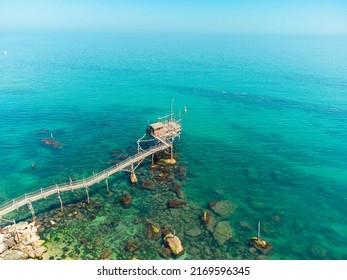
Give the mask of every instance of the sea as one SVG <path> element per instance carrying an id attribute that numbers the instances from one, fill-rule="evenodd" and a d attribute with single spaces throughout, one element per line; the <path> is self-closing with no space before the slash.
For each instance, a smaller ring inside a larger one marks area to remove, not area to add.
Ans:
<path id="1" fill-rule="evenodd" d="M 152 179 L 150 163 L 146 161 L 137 169 L 139 184 L 131 185 L 127 171 L 110 177 L 110 190 L 108 194 L 103 182 L 90 188 L 92 206 L 85 205 L 86 195 L 84 190 L 60 194 L 67 210 L 59 215 L 59 199 L 55 196 L 32 204 L 39 220 L 41 214 L 41 234 L 47 245 L 47 259 L 160 259 L 167 258 L 190 259 L 257 259 L 292 260 L 321 259 L 330 260 L 347 260 L 347 37 L 336 35 L 262 35 L 143 32 L 98 32 L 27 31 L 27 32 L 0 32 L 0 205 L 38 189 L 90 176 L 137 152 L 136 141 L 143 136 L 149 123 L 156 122 L 158 117 L 174 111 L 182 123 L 181 138 L 175 144 L 176 168 L 180 168 L 180 176 L 159 183 L 152 189 L 143 188 L 142 182 Z M 151 239 L 147 234 L 149 220 L 162 229 L 170 227 L 181 240 L 186 252 L 180 256 L 168 255 L 163 238 Z M 215 228 L 207 230 L 202 220 L 205 211 L 214 216 L 217 223 L 223 223 L 227 238 L 221 239 Z M 183 194 L 178 198 L 189 204 L 180 208 L 170 210 L 167 201 L 176 197 L 171 188 L 173 180 L 182 187 Z M 248 240 L 257 235 L 259 221 L 261 238 L 273 246 L 271 251 L 263 253 L 251 246 Z M 31 220 L 31 214 L 26 205 L 4 218 Z M 226 216 L 214 212 L 211 206 L 220 201 L 233 209 Z M 126 208 L 120 201 L 123 194 L 132 195 L 132 205 Z M 44 142 L 52 136 L 58 142 L 54 147 Z"/>

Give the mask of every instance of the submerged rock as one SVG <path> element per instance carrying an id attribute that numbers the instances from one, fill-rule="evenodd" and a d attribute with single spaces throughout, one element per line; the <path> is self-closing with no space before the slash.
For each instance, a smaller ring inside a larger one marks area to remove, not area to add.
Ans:
<path id="1" fill-rule="evenodd" d="M 234 214 L 236 208 L 236 204 L 230 201 L 226 200 L 221 200 L 223 201 L 213 201 L 209 203 L 210 208 L 217 214 L 225 218 L 230 217 Z"/>
<path id="2" fill-rule="evenodd" d="M 160 237 L 162 233 L 162 232 L 159 226 L 153 223 L 148 221 L 147 224 L 147 234 L 150 239 L 155 239 Z"/>
<path id="3" fill-rule="evenodd" d="M 201 235 L 201 231 L 199 227 L 196 225 L 194 226 L 188 230 L 186 231 L 186 235 L 193 237 L 197 237 L 197 236 Z"/>
<path id="4" fill-rule="evenodd" d="M 187 202 L 186 201 L 176 200 L 170 200 L 168 203 L 170 208 L 177 208 L 187 205 Z"/>
<path id="5" fill-rule="evenodd" d="M 159 253 L 163 258 L 167 259 L 171 257 L 171 253 L 172 254 L 170 249 L 166 247 L 163 247 L 159 252 Z"/>
<path id="6" fill-rule="evenodd" d="M 217 223 L 216 227 L 215 227 L 213 232 L 213 236 L 215 240 L 219 245 L 223 245 L 225 243 L 232 237 L 233 233 L 233 231 L 228 221 L 222 221 L 218 223 Z"/>
<path id="7" fill-rule="evenodd" d="M 150 190 L 154 190 L 155 188 L 155 184 L 153 180 L 147 180 L 149 181 L 144 181 L 142 184 L 142 188 Z"/>
<path id="8" fill-rule="evenodd" d="M 252 237 L 250 241 L 250 245 L 254 247 L 257 251 L 263 254 L 267 254 L 271 252 L 273 248 L 272 244 L 271 243 L 266 241 L 262 239 L 258 239 L 257 237 Z"/>
<path id="9" fill-rule="evenodd" d="M 132 197 L 129 195 L 124 196 L 121 200 L 122 204 L 127 207 L 130 207 L 132 203 Z"/>
<path id="10" fill-rule="evenodd" d="M 176 194 L 178 198 L 183 198 L 184 196 L 183 194 L 181 185 L 178 183 L 174 182 L 173 185 L 173 189 Z"/>
<path id="11" fill-rule="evenodd" d="M 211 218 L 211 214 L 209 212 L 205 211 L 202 216 L 202 222 L 206 225 L 208 225 L 210 222 Z"/>
<path id="12" fill-rule="evenodd" d="M 131 241 L 127 241 L 126 245 L 125 246 L 126 250 L 130 252 L 135 252 L 138 248 L 137 244 L 135 244 L 135 243 Z"/>
<path id="13" fill-rule="evenodd" d="M 106 249 L 108 250 L 104 251 L 101 257 L 103 258 L 101 259 L 106 259 L 114 252 L 110 249 Z"/>

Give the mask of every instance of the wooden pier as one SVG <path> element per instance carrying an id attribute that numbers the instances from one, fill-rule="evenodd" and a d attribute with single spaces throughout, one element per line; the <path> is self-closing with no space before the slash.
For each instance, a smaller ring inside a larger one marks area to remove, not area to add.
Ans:
<path id="1" fill-rule="evenodd" d="M 25 194 L 5 204 L 0 206 L 0 219 L 7 221 L 4 217 L 5 215 L 14 211 L 27 204 L 34 220 L 35 216 L 35 212 L 32 203 L 39 200 L 44 199 L 52 195 L 56 194 L 60 202 L 61 209 L 63 210 L 63 206 L 60 193 L 83 188 L 86 190 L 87 200 L 89 202 L 89 197 L 88 188 L 105 180 L 107 191 L 108 189 L 108 178 L 119 171 L 127 171 L 131 173 L 131 178 L 136 178 L 135 173 L 136 168 L 141 164 L 144 159 L 156 153 L 167 149 L 171 149 L 171 160 L 173 160 L 173 151 L 172 153 L 175 138 L 180 136 L 181 128 L 180 119 L 174 119 L 172 112 L 171 114 L 158 119 L 158 122 L 149 125 L 145 135 L 137 141 L 138 149 L 138 153 L 126 159 L 111 167 L 82 180 L 72 181 L 70 177 L 69 183 L 58 184 L 35 191 L 28 194 Z M 150 143 L 150 147 L 145 149 L 142 148 L 143 143 Z"/>

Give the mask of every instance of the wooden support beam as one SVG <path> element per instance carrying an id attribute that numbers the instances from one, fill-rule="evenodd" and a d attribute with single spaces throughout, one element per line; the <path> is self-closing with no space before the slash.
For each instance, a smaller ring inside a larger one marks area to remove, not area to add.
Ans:
<path id="1" fill-rule="evenodd" d="M 90 199 L 88 189 L 86 186 L 85 191 L 86 189 L 87 199 L 87 204 L 90 204 Z"/>
<path id="2" fill-rule="evenodd" d="M 108 178 L 105 179 L 107 180 L 105 180 L 107 192 L 109 193 L 109 189 Z"/>

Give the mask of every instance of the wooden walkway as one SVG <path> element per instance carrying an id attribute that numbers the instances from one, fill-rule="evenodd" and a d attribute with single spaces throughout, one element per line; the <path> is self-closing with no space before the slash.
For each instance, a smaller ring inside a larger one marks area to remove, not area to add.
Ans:
<path id="1" fill-rule="evenodd" d="M 32 212 L 34 217 L 34 211 L 32 207 L 32 202 L 39 200 L 44 199 L 52 195 L 57 194 L 60 201 L 60 193 L 74 190 L 78 189 L 85 188 L 89 200 L 88 187 L 92 186 L 106 179 L 106 185 L 108 188 L 108 177 L 120 171 L 124 171 L 128 167 L 140 162 L 147 157 L 165 149 L 172 148 L 172 144 L 162 139 L 156 138 L 161 142 L 153 146 L 148 149 L 140 150 L 136 155 L 132 156 L 117 164 L 90 177 L 81 180 L 75 181 L 70 181 L 69 183 L 59 184 L 41 189 L 28 194 L 23 195 L 1 206 L 0 207 L 0 218 L 9 213 L 27 204 Z"/>

